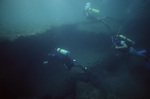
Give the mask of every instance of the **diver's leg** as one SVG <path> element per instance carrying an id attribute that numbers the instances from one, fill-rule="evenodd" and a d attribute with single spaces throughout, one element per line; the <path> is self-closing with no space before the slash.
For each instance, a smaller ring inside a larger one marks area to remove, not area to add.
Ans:
<path id="1" fill-rule="evenodd" d="M 132 47 L 131 46 L 129 52 L 130 50 L 130 54 L 133 54 L 139 56 L 145 57 L 147 56 L 141 53 L 137 53 L 139 52 Z"/>

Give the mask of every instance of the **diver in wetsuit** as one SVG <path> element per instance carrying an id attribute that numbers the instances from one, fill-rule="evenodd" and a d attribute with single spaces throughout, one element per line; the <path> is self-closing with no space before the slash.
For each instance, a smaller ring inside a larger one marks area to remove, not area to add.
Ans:
<path id="1" fill-rule="evenodd" d="M 140 51 L 135 50 L 132 46 L 136 43 L 135 42 L 128 38 L 122 35 L 114 35 L 116 36 L 112 37 L 112 41 L 116 50 L 120 51 L 120 52 L 129 54 L 134 55 L 146 57 L 147 57 L 147 56 L 143 54 L 147 52 L 145 49 Z"/>
<path id="2" fill-rule="evenodd" d="M 69 56 L 70 52 L 66 50 L 59 48 L 57 48 L 57 49 L 52 52 L 52 53 L 48 55 L 48 58 L 45 62 L 44 60 L 44 64 L 50 63 L 51 64 L 63 64 L 66 69 L 70 70 L 72 66 L 73 68 L 74 64 L 72 60 L 71 60 Z"/>
<path id="3" fill-rule="evenodd" d="M 89 2 L 87 3 L 86 3 L 84 11 L 85 11 L 86 18 L 92 21 L 96 22 L 104 20 L 108 18 L 109 17 L 105 17 L 99 18 L 98 15 L 100 11 L 98 9 L 92 8 L 91 7 L 91 3 Z"/>
<path id="4" fill-rule="evenodd" d="M 109 17 L 100 17 L 102 18 L 98 17 L 98 15 L 100 11 L 97 9 L 91 7 L 91 3 L 89 2 L 87 3 L 86 3 L 84 11 L 85 14 L 87 19 L 93 22 L 100 22 L 104 24 L 111 33 L 111 29 L 108 25 L 104 20 L 107 19 L 111 18 Z"/>
<path id="5" fill-rule="evenodd" d="M 49 64 L 47 63 L 51 64 L 56 65 L 60 64 L 64 66 L 67 70 L 69 70 L 73 67 L 78 67 L 78 70 L 82 71 L 80 72 L 85 72 L 86 68 L 84 68 L 80 65 L 79 64 L 75 64 L 76 59 L 75 61 L 75 59 L 73 60 L 69 57 L 70 53 L 71 52 L 64 49 L 58 48 L 55 50 L 54 50 L 52 54 L 49 54 L 48 58 L 45 62 L 44 60 L 44 64 Z"/>
<path id="6" fill-rule="evenodd" d="M 146 68 L 149 69 L 150 69 L 150 59 L 149 55 L 145 55 L 146 52 L 148 52 L 144 49 L 139 51 L 135 50 L 132 46 L 136 43 L 135 42 L 128 38 L 122 35 L 114 35 L 116 36 L 112 37 L 112 40 L 114 48 L 119 51 L 126 54 L 140 56 L 144 57 L 145 61 Z"/>

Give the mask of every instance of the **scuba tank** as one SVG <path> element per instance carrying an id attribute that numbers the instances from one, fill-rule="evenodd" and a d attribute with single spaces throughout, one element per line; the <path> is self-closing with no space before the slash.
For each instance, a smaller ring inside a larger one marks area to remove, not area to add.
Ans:
<path id="1" fill-rule="evenodd" d="M 70 53 L 71 52 L 60 48 L 57 48 L 57 52 L 63 55 L 69 55 Z"/>
<path id="2" fill-rule="evenodd" d="M 100 11 L 98 9 L 90 8 L 88 10 L 94 13 L 99 13 Z"/>
<path id="3" fill-rule="evenodd" d="M 115 37 L 118 37 L 127 41 L 133 44 L 135 44 L 135 42 L 128 38 L 122 35 L 118 35 Z"/>

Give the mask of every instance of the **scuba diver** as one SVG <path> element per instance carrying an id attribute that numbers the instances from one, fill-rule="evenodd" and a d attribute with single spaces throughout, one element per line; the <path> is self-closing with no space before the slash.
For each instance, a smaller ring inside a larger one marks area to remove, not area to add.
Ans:
<path id="1" fill-rule="evenodd" d="M 85 8 L 84 12 L 85 11 L 86 18 L 90 20 L 96 22 L 94 21 L 98 22 L 96 21 L 101 21 L 107 19 L 108 17 L 99 18 L 98 15 L 100 11 L 98 9 L 92 8 L 91 7 L 91 3 L 89 1 L 87 4 L 86 2 Z"/>
<path id="2" fill-rule="evenodd" d="M 150 70 L 150 57 L 147 55 L 144 54 L 148 52 L 144 49 L 139 51 L 138 51 L 132 47 L 135 43 L 135 42 L 128 38 L 122 35 L 114 35 L 116 36 L 112 36 L 112 42 L 115 49 L 121 51 L 119 52 L 125 53 L 131 55 L 141 56 L 144 57 L 145 61 L 146 68 Z"/>
<path id="3" fill-rule="evenodd" d="M 60 48 L 55 49 L 51 54 L 48 54 L 48 58 L 45 62 L 44 60 L 44 64 L 49 64 L 47 63 L 51 64 L 55 64 L 54 65 L 59 63 L 64 65 L 66 69 L 70 70 L 73 65 L 74 67 L 74 65 L 73 61 L 69 58 L 70 51 L 65 50 Z"/>
<path id="4" fill-rule="evenodd" d="M 92 8 L 91 7 L 91 3 L 89 1 L 87 4 L 86 2 L 85 8 L 84 12 L 85 11 L 86 18 L 93 21 L 97 21 L 98 19 L 97 15 L 99 12 L 99 10 Z"/>
<path id="5" fill-rule="evenodd" d="M 56 49 L 50 54 L 48 54 L 48 56 L 47 60 L 42 63 L 45 64 L 59 65 L 57 64 L 62 65 L 68 70 L 70 70 L 72 67 L 76 66 L 74 67 L 78 68 L 79 71 L 83 73 L 84 73 L 87 68 L 85 67 L 84 69 L 81 65 L 75 64 L 76 60 L 74 58 L 73 61 L 70 57 L 70 51 L 65 50 L 65 49 L 58 48 Z"/>
<path id="6" fill-rule="evenodd" d="M 129 54 L 134 55 L 141 56 L 146 58 L 148 56 L 144 55 L 144 53 L 148 52 L 144 49 L 140 51 L 135 50 L 132 46 L 136 43 L 135 42 L 128 38 L 122 35 L 114 35 L 116 36 L 112 36 L 112 42 L 115 49 L 120 51 L 120 52 Z"/>
<path id="7" fill-rule="evenodd" d="M 87 19 L 93 22 L 100 22 L 104 24 L 110 32 L 111 30 L 111 29 L 105 21 L 104 23 L 104 20 L 109 18 L 111 17 L 100 17 L 102 18 L 98 17 L 98 15 L 100 11 L 98 9 L 92 8 L 91 7 L 91 3 L 89 2 L 87 3 L 86 3 L 84 11 L 85 14 Z"/>

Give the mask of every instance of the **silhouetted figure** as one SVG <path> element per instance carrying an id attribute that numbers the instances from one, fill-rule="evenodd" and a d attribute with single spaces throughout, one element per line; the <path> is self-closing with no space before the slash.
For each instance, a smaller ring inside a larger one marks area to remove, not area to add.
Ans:
<path id="1" fill-rule="evenodd" d="M 112 41 L 114 45 L 115 49 L 121 52 L 129 54 L 141 56 L 146 57 L 148 56 L 144 55 L 144 53 L 148 52 L 144 49 L 140 51 L 135 50 L 135 48 L 133 48 L 133 45 L 136 43 L 134 42 L 130 39 L 122 35 L 114 35 L 116 36 L 112 37 Z"/>
<path id="2" fill-rule="evenodd" d="M 45 62 L 44 60 L 44 64 L 49 64 L 47 63 L 55 65 L 55 64 L 58 65 L 56 64 L 61 64 L 68 70 L 69 70 L 73 67 L 77 69 L 75 70 L 77 70 L 81 73 L 84 73 L 86 69 L 87 68 L 83 68 L 81 65 L 73 63 L 77 60 L 73 59 L 73 60 L 69 57 L 70 53 L 71 52 L 64 49 L 58 48 L 57 49 L 53 51 L 54 52 L 48 55 L 48 58 Z"/>
<path id="3" fill-rule="evenodd" d="M 84 11 L 87 19 L 93 22 L 99 22 L 103 23 L 110 32 L 111 32 L 111 28 L 109 26 L 105 21 L 105 20 L 111 18 L 109 17 L 98 17 L 98 15 L 100 11 L 97 9 L 91 7 L 91 3 L 89 2 L 87 3 L 86 3 Z"/>

